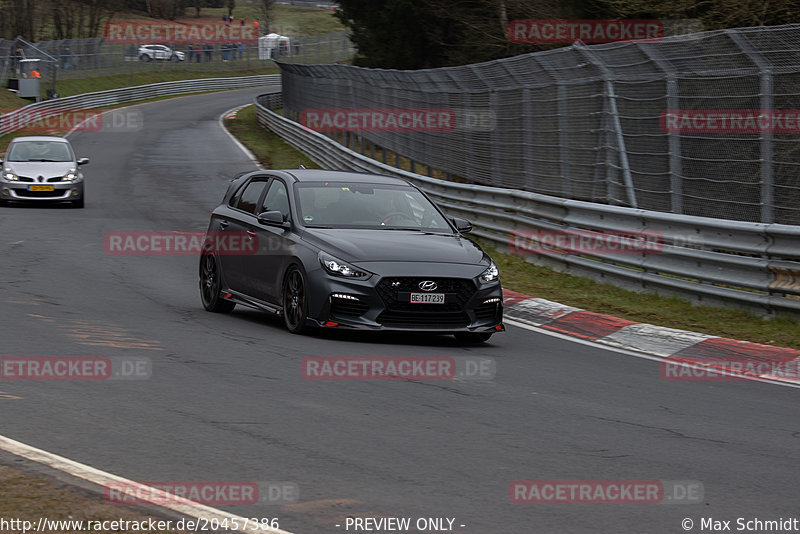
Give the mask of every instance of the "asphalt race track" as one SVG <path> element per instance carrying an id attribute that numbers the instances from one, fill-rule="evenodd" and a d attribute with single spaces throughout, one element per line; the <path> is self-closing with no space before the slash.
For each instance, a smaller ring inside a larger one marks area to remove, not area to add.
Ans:
<path id="1" fill-rule="evenodd" d="M 472 534 L 682 532 L 681 519 L 693 518 L 698 532 L 702 516 L 734 522 L 737 517 L 775 519 L 796 515 L 800 478 L 800 413 L 797 389 L 753 382 L 676 382 L 662 380 L 657 363 L 511 326 L 482 347 L 459 347 L 451 337 L 356 335 L 334 332 L 303 336 L 290 335 L 277 318 L 238 308 L 229 316 L 205 312 L 200 304 L 196 257 L 185 255 L 112 255 L 104 250 L 104 235 L 119 231 L 203 231 L 232 174 L 254 166 L 218 125 L 221 113 L 252 100 L 258 89 L 180 97 L 141 105 L 145 128 L 135 132 L 81 132 L 69 136 L 79 156 L 88 156 L 86 209 L 13 207 L 0 208 L 2 356 L 120 356 L 150 358 L 153 376 L 138 381 L 0 381 L 0 434 L 130 479 L 144 481 L 289 481 L 300 487 L 300 503 L 284 506 L 219 506 L 244 517 L 280 517 L 280 528 L 296 533 L 343 533 L 346 516 L 455 518 L 454 531 Z M 301 376 L 301 359 L 311 356 L 482 356 L 496 360 L 496 378 L 482 381 L 308 381 Z M 694 480 L 704 484 L 701 504 L 511 504 L 508 487 L 514 480 Z"/>

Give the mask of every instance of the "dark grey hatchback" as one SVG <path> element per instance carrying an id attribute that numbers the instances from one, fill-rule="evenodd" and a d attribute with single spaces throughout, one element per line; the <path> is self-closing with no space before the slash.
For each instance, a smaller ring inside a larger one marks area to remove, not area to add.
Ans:
<path id="1" fill-rule="evenodd" d="M 239 175 L 233 179 L 221 203 L 212 213 L 199 269 L 201 297 L 205 310 L 229 313 L 237 303 L 282 315 L 289 332 L 300 333 L 310 327 L 371 330 L 417 331 L 451 333 L 464 342 L 482 342 L 503 329 L 502 291 L 497 266 L 478 246 L 461 235 L 472 229 L 465 219 L 448 219 L 420 189 L 399 178 L 348 172 L 299 169 L 275 171 L 256 171 Z M 238 254 L 218 247 L 220 236 L 242 244 Z"/>

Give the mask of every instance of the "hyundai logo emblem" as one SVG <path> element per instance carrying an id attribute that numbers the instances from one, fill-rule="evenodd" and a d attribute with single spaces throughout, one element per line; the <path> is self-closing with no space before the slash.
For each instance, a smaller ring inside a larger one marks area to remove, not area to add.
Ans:
<path id="1" fill-rule="evenodd" d="M 438 286 L 436 282 L 428 280 L 419 283 L 418 286 L 421 290 L 426 291 L 432 291 L 436 290 Z"/>

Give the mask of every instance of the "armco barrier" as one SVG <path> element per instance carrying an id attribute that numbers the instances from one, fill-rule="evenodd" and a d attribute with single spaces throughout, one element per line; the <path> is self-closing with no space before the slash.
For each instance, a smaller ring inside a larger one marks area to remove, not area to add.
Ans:
<path id="1" fill-rule="evenodd" d="M 770 314 L 777 312 L 800 313 L 800 226 L 751 223 L 659 212 L 570 200 L 517 190 L 449 182 L 397 169 L 354 152 L 329 138 L 271 111 L 281 106 L 280 94 L 260 95 L 256 100 L 257 119 L 262 126 L 271 130 L 325 168 L 344 169 L 402 177 L 421 187 L 452 216 L 468 218 L 475 227 L 473 234 L 509 246 L 514 233 L 536 230 L 578 230 L 582 231 L 653 232 L 663 236 L 664 247 L 658 254 L 574 254 L 536 255 L 533 261 L 578 274 L 587 275 L 630 287 L 676 293 L 712 304 L 733 303 Z"/>
<path id="2" fill-rule="evenodd" d="M 278 86 L 280 82 L 280 75 L 276 74 L 238 77 L 210 78 L 164 82 L 82 94 L 78 95 L 48 100 L 32 104 L 3 115 L 0 119 L 0 134 L 12 133 L 19 121 L 13 120 L 20 114 L 36 111 L 56 110 L 60 111 L 89 109 L 138 101 L 165 96 L 190 93 L 273 85 Z"/>

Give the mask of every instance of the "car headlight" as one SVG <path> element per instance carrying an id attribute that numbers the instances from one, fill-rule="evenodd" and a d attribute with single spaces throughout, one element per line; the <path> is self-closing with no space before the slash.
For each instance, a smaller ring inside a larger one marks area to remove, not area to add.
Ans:
<path id="1" fill-rule="evenodd" d="M 327 253 L 320 251 L 318 256 L 321 264 L 326 272 L 333 276 L 338 276 L 355 280 L 367 280 L 372 274 L 372 273 L 355 267 Z"/>
<path id="2" fill-rule="evenodd" d="M 487 269 L 479 276 L 480 280 L 484 283 L 490 283 L 499 280 L 499 271 L 495 263 L 492 261 Z"/>
<path id="3" fill-rule="evenodd" d="M 61 180 L 63 181 L 72 182 L 77 180 L 77 174 L 74 170 L 70 170 L 67 174 L 63 176 Z"/>
<path id="4" fill-rule="evenodd" d="M 19 179 L 18 178 L 14 173 L 10 172 L 6 172 L 4 173 L 3 174 L 3 178 L 8 181 L 16 181 Z"/>

